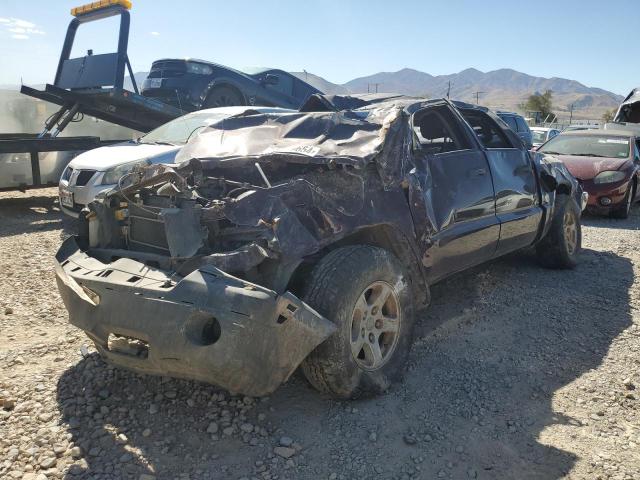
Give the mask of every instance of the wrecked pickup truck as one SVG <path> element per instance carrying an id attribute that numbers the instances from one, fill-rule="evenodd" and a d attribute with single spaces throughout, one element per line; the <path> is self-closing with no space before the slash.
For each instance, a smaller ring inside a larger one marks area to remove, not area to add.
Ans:
<path id="1" fill-rule="evenodd" d="M 216 384 L 232 392 L 258 396 L 273 392 L 300 365 L 312 386 L 335 397 L 349 398 L 382 392 L 402 374 L 412 340 L 415 309 L 429 303 L 429 285 L 459 271 L 522 248 L 536 246 L 542 264 L 556 268 L 574 267 L 581 247 L 580 220 L 584 197 L 578 184 L 561 163 L 530 155 L 519 138 L 486 109 L 463 103 L 405 98 L 367 102 L 355 98 L 314 96 L 298 113 L 239 115 L 208 127 L 181 151 L 176 164 L 135 168 L 112 190 L 82 212 L 79 235 L 67 239 L 57 254 L 57 281 L 72 323 L 85 331 L 105 359 L 135 371 L 194 379 Z"/>

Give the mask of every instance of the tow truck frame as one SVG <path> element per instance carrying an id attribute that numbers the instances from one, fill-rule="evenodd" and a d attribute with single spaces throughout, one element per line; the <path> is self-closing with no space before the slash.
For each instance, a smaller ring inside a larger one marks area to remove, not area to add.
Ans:
<path id="1" fill-rule="evenodd" d="M 181 110 L 157 100 L 140 95 L 127 53 L 130 22 L 130 3 L 126 0 L 111 0 L 107 2 L 98 2 L 71 10 L 75 17 L 68 26 L 53 85 L 48 83 L 42 91 L 22 84 L 20 91 L 22 94 L 61 106 L 59 110 L 46 120 L 43 130 L 39 133 L 0 133 L 0 154 L 30 153 L 32 183 L 22 183 L 18 186 L 6 186 L 0 171 L 0 190 L 22 190 L 56 185 L 50 182 L 43 184 L 40 171 L 40 152 L 53 152 L 83 151 L 115 143 L 122 140 L 103 140 L 95 136 L 57 137 L 65 128 L 82 113 L 104 121 L 143 132 L 147 132 L 185 113 Z M 91 49 L 84 57 L 70 58 L 77 30 L 81 25 L 117 15 L 121 16 L 117 52 L 94 55 Z M 134 92 L 124 89 L 125 70 L 129 73 Z M 69 159 L 65 157 L 64 162 L 68 163 Z"/>

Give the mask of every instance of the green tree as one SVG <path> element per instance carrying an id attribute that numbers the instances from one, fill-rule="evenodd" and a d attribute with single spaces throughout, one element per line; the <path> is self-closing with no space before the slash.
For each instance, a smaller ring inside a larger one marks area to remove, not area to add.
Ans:
<path id="1" fill-rule="evenodd" d="M 601 118 L 604 123 L 608 123 L 613 121 L 613 118 L 616 112 L 615 108 L 607 111 L 602 115 L 602 118 Z"/>
<path id="2" fill-rule="evenodd" d="M 544 120 L 547 116 L 554 117 L 555 115 L 553 112 L 552 91 L 547 89 L 543 94 L 537 93 L 530 95 L 526 101 L 523 106 L 526 111 L 539 112 L 541 113 L 541 120 Z"/>

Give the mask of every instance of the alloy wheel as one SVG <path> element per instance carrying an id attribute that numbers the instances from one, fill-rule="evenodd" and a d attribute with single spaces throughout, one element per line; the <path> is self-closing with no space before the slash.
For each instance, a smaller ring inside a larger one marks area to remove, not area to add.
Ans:
<path id="1" fill-rule="evenodd" d="M 577 249 L 578 239 L 578 229 L 576 220 L 575 216 L 572 211 L 567 210 L 564 214 L 563 220 L 565 241 L 567 249 L 569 255 L 573 255 Z"/>
<path id="2" fill-rule="evenodd" d="M 383 281 L 376 281 L 368 286 L 359 297 L 353 311 L 351 325 L 351 351 L 354 358 L 360 367 L 369 370 L 376 370 L 385 364 L 392 356 L 398 341 L 402 317 L 398 295 L 393 286 Z"/>

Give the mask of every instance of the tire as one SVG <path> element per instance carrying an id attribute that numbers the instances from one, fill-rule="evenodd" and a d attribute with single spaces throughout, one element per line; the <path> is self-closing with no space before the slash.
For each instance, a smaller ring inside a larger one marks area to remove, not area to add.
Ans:
<path id="1" fill-rule="evenodd" d="M 414 321 L 414 309 L 409 280 L 399 261 L 386 250 L 368 245 L 358 245 L 340 248 L 331 252 L 316 265 L 306 286 L 303 297 L 306 302 L 337 325 L 338 331 L 317 347 L 302 363 L 302 369 L 309 382 L 317 389 L 334 397 L 344 399 L 365 397 L 382 393 L 402 377 L 412 341 Z"/>
<path id="2" fill-rule="evenodd" d="M 635 191 L 635 183 L 631 182 L 624 198 L 623 202 L 621 206 L 615 209 L 610 212 L 610 216 L 613 218 L 624 219 L 628 218 L 633 202 L 633 198 Z"/>
<path id="3" fill-rule="evenodd" d="M 581 247 L 581 236 L 580 209 L 575 200 L 570 196 L 562 194 L 556 197 L 557 208 L 554 212 L 554 217 L 546 236 L 536 245 L 537 256 L 542 265 L 548 268 L 561 269 L 570 269 L 576 266 Z"/>
<path id="4" fill-rule="evenodd" d="M 233 88 L 226 86 L 219 86 L 213 88 L 209 93 L 204 103 L 203 108 L 207 108 L 231 106 L 243 106 L 245 103 L 241 95 Z"/>

